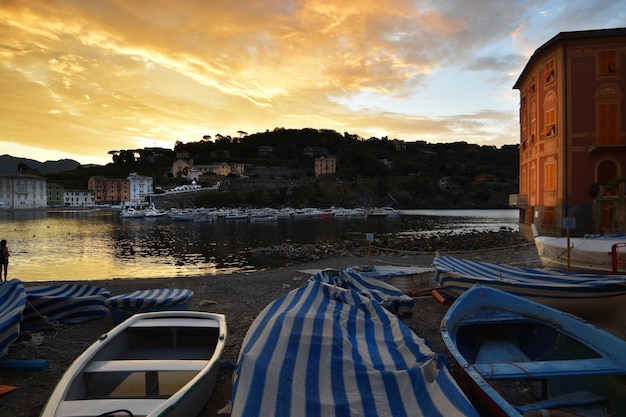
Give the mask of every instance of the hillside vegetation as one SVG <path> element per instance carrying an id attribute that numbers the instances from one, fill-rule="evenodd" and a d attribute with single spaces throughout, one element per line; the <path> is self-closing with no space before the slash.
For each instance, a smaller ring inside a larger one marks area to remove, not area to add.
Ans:
<path id="1" fill-rule="evenodd" d="M 124 178 L 131 172 L 154 177 L 155 184 L 164 188 L 187 182 L 171 174 L 172 163 L 179 157 L 192 160 L 195 164 L 242 163 L 249 167 L 281 167 L 290 174 L 277 178 L 290 185 L 242 189 L 225 187 L 223 191 L 199 198 L 193 203 L 198 206 L 357 206 L 391 205 L 400 208 L 452 208 L 507 207 L 509 194 L 518 193 L 519 150 L 517 145 L 505 145 L 500 148 L 457 142 L 451 143 L 399 142 L 384 138 L 363 139 L 347 133 L 341 134 L 330 130 L 278 128 L 272 131 L 248 135 L 243 132 L 236 138 L 218 135 L 214 138 L 206 136 L 198 142 L 176 143 L 174 150 L 154 149 L 120 150 L 110 151 L 113 162 L 104 166 L 80 166 L 76 170 L 45 174 L 49 181 L 59 183 L 67 188 L 86 189 L 89 176 L 97 175 L 113 178 Z M 325 152 L 337 158 L 337 172 L 326 176 L 314 177 L 314 156 L 305 156 L 304 148 L 314 148 L 315 152 Z M 270 146 L 274 148 L 273 156 L 259 156 L 259 146 Z M 488 175 L 491 181 L 476 183 L 476 177 L 482 174 Z M 440 187 L 439 180 L 444 177 L 448 178 L 447 187 Z M 220 178 L 203 177 L 201 181 L 213 183 Z M 238 183 L 233 177 L 228 183 Z M 402 143 L 404 147 L 397 149 L 396 145 Z"/>

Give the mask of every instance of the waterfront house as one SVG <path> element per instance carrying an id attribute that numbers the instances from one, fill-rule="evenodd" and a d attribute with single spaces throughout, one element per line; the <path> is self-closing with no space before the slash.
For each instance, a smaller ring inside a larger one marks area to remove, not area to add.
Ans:
<path id="1" fill-rule="evenodd" d="M 626 232 L 626 224 L 623 220 L 626 205 L 617 198 L 610 202 L 604 201 L 600 191 L 626 174 L 626 28 L 560 32 L 536 50 L 527 63 L 513 88 L 519 90 L 520 153 L 519 194 L 509 196 L 509 206 L 520 208 L 520 234 L 532 238 L 531 225 L 535 225 L 541 235 L 565 235 L 564 226 L 569 228 L 572 235 L 605 231 Z"/>
<path id="2" fill-rule="evenodd" d="M 29 209 L 39 209 L 47 207 L 46 177 L 21 173 L 16 174 L 0 174 L 0 202 L 3 209 L 12 209 L 16 210 Z"/>

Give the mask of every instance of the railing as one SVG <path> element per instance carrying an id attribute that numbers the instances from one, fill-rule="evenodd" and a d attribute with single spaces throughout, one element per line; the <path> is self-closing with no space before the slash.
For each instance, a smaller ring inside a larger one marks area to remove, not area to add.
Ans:
<path id="1" fill-rule="evenodd" d="M 509 194 L 509 206 L 512 207 L 520 207 L 524 208 L 528 206 L 528 201 L 527 194 Z"/>

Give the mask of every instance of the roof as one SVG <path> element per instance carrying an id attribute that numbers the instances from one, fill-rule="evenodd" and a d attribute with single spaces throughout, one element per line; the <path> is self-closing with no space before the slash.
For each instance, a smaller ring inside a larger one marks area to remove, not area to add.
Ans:
<path id="1" fill-rule="evenodd" d="M 570 40 L 577 40 L 601 38 L 616 37 L 626 37 L 626 28 L 614 28 L 610 29 L 587 30 L 581 31 L 561 32 L 542 45 L 533 53 L 513 87 L 513 89 L 519 89 L 521 82 L 529 71 L 531 64 L 546 51 L 555 45 L 562 42 L 566 42 Z"/>

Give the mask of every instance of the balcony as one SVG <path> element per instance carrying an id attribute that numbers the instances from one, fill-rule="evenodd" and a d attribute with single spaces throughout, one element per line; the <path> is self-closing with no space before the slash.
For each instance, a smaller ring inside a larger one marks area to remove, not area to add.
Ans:
<path id="1" fill-rule="evenodd" d="M 528 204 L 528 198 L 527 194 L 509 194 L 509 206 L 515 208 L 526 208 Z"/>

